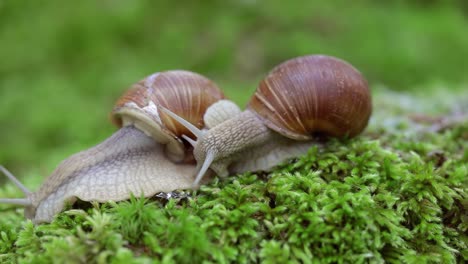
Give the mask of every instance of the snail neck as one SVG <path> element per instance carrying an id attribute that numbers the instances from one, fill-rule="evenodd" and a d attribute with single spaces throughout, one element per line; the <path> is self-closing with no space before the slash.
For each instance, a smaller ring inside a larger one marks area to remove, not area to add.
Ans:
<path id="1" fill-rule="evenodd" d="M 230 173 L 239 173 L 261 171 L 269 171 L 274 167 L 292 158 L 300 156 L 306 153 L 311 146 L 319 144 L 317 142 L 312 140 L 306 141 L 300 141 L 287 138 L 275 132 L 274 138 L 262 145 L 256 147 L 250 151 L 244 153 L 229 167 Z"/>
<path id="2" fill-rule="evenodd" d="M 263 145 L 274 138 L 275 133 L 263 124 L 263 123 L 255 114 L 248 110 L 246 110 L 235 117 L 224 122 L 219 125 L 214 127 L 208 131 L 198 143 L 194 150 L 194 156 L 197 161 L 204 161 L 207 155 L 213 155 L 213 161 L 210 167 L 220 176 L 227 176 L 228 172 L 227 168 L 231 164 L 242 157 L 246 153 L 253 151 L 258 147 Z"/>

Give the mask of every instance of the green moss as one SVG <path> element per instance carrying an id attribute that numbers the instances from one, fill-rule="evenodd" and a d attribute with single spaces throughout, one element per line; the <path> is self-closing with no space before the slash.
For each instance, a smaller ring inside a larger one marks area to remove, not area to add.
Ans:
<path id="1" fill-rule="evenodd" d="M 466 113 L 466 60 L 460 59 L 468 57 L 468 36 L 465 32 L 467 6 L 461 1 L 395 1 L 391 3 L 360 1 L 351 7 L 344 1 L 321 3 L 303 0 L 285 5 L 283 1 L 272 1 L 264 5 L 259 1 L 211 2 L 207 5 L 145 1 L 81 1 L 72 5 L 56 1 L 46 4 L 19 0 L 0 3 L 0 106 L 0 162 L 20 176 L 28 187 L 38 187 L 49 172 L 65 157 L 100 141 L 111 133 L 112 127 L 105 121 L 113 102 L 128 85 L 154 71 L 178 68 L 195 70 L 217 81 L 229 97 L 244 106 L 261 76 L 279 62 L 302 54 L 324 53 L 341 57 L 356 65 L 371 82 L 374 108 L 371 122 L 363 135 L 356 139 L 321 141 L 306 154 L 279 166 L 269 173 L 248 173 L 215 180 L 196 191 L 187 191 L 178 199 L 145 198 L 135 197 L 123 202 L 80 204 L 58 215 L 52 223 L 35 226 L 24 218 L 21 209 L 0 203 L 0 263 L 379 263 L 462 263 L 468 261 L 468 123 L 464 120 L 440 128 L 441 123 L 461 113 Z M 0 176 L 0 197 L 20 197 L 19 191 Z"/>
<path id="2" fill-rule="evenodd" d="M 4 262 L 47 263 L 51 261 L 73 263 L 87 262 L 100 263 L 145 263 L 155 260 L 168 263 L 214 262 L 218 263 L 241 262 L 257 262 L 274 263 L 283 262 L 344 263 L 384 262 L 399 263 L 457 263 L 467 259 L 467 177 L 468 173 L 466 149 L 468 144 L 465 138 L 467 124 L 461 123 L 440 133 L 414 133 L 397 139 L 393 134 L 381 134 L 378 139 L 369 139 L 373 131 L 357 139 L 341 141 L 329 140 L 311 148 L 307 154 L 280 166 L 269 174 L 247 174 L 216 180 L 185 197 L 171 200 L 135 198 L 120 203 L 94 204 L 90 209 L 76 209 L 64 212 L 53 223 L 36 226 L 12 210 L 2 212 L 0 240 L 0 260 Z M 431 154 L 438 149 L 438 158 Z"/>

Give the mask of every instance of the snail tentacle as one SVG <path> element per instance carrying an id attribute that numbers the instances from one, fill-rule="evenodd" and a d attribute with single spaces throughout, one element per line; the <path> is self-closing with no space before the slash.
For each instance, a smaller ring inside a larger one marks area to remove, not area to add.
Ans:
<path id="1" fill-rule="evenodd" d="M 209 127 L 212 120 L 224 120 L 204 132 L 203 137 L 197 137 L 192 155 L 204 171 L 199 171 L 197 178 L 210 167 L 219 177 L 231 173 L 260 170 L 268 170 L 287 159 L 307 152 L 317 135 L 342 138 L 356 136 L 365 129 L 372 111 L 371 96 L 366 79 L 350 64 L 340 59 L 323 55 L 308 55 L 286 61 L 274 68 L 260 83 L 246 110 L 227 119 L 223 118 L 217 119 L 215 114 L 204 118 Z M 205 114 L 218 107 L 216 112 L 225 113 L 222 99 L 210 107 Z M 183 118 L 176 118 L 181 124 L 185 124 Z M 236 112 L 235 108 L 226 112 Z"/>
<path id="2" fill-rule="evenodd" d="M 28 188 L 25 187 L 15 176 L 4 167 L 0 165 L 0 171 L 12 181 L 23 193 L 27 196 L 31 193 Z"/>
<path id="3" fill-rule="evenodd" d="M 204 132 L 196 127 L 186 120 L 174 113 L 168 109 L 164 107 L 159 108 L 164 112 L 166 113 L 181 124 L 182 125 L 195 135 L 197 139 L 203 136 Z"/>
<path id="4" fill-rule="evenodd" d="M 77 200 L 102 202 L 128 199 L 132 195 L 149 197 L 160 191 L 165 192 L 193 188 L 194 179 L 202 164 L 196 166 L 192 163 L 193 155 L 191 148 L 182 139 L 182 135 L 186 135 L 186 141 L 195 146 L 208 128 L 203 118 L 208 118 L 210 124 L 214 126 L 226 119 L 235 111 L 228 111 L 219 118 L 215 108 L 211 114 L 205 115 L 206 110 L 217 101 L 224 99 L 224 95 L 214 82 L 199 74 L 183 70 L 171 70 L 150 75 L 132 85 L 117 101 L 111 113 L 112 122 L 120 128 L 112 136 L 95 146 L 71 156 L 58 165 L 37 191 L 31 192 L 15 177 L 0 165 L 0 170 L 25 194 L 26 198 L 1 198 L 0 202 L 25 206 L 25 216 L 36 224 L 53 220 L 54 216 L 65 208 L 66 203 L 72 204 Z M 185 120 L 179 122 L 173 118 L 163 108 L 168 109 Z M 209 180 L 209 176 L 200 175 L 196 183 L 202 184 Z M 232 104 L 229 109 L 236 109 Z"/>
<path id="5" fill-rule="evenodd" d="M 32 204 L 32 202 L 27 198 L 0 198 L 0 203 L 7 204 L 11 204 L 23 206 L 31 206 Z"/>
<path id="6" fill-rule="evenodd" d="M 207 152 L 206 155 L 204 162 L 203 160 L 203 164 L 201 167 L 198 172 L 194 182 L 193 181 L 193 186 L 195 187 L 199 185 L 199 183 L 210 167 L 215 157 L 215 155 L 211 152 Z M 197 168 L 198 170 L 198 165 Z"/>
<path id="7" fill-rule="evenodd" d="M 182 135 L 182 137 L 194 147 L 195 147 L 195 146 L 197 142 L 198 141 L 196 141 L 185 135 Z"/>

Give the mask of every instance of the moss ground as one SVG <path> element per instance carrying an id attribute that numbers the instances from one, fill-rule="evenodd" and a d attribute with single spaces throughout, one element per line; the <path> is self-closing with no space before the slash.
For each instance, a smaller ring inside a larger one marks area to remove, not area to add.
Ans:
<path id="1" fill-rule="evenodd" d="M 461 95 L 443 99 L 435 94 L 407 95 L 381 90 L 375 94 L 376 111 L 368 130 L 359 138 L 344 141 L 332 140 L 321 141 L 306 154 L 279 166 L 272 173 L 246 174 L 216 180 L 197 191 L 179 191 L 177 199 L 153 198 L 134 198 L 127 202 L 87 205 L 81 204 L 59 215 L 52 223 L 35 226 L 29 221 L 24 220 L 20 209 L 0 204 L 0 262 L 27 263 L 191 263 L 195 262 L 236 263 L 254 262 L 273 263 L 297 262 L 310 263 L 400 263 L 460 263 L 468 259 L 467 239 L 468 217 L 467 181 L 468 169 L 468 122 L 451 121 L 458 113 L 449 110 L 463 109 Z M 0 189 L 0 197 L 10 196 L 16 192 L 10 183 Z M 416 113 L 430 113 L 431 115 L 400 114 L 412 110 Z"/>
<path id="2" fill-rule="evenodd" d="M 26 186 L 35 190 L 62 159 L 103 140 L 115 129 L 106 121 L 113 103 L 126 87 L 152 72 L 181 68 L 201 73 L 216 81 L 229 97 L 243 107 L 261 78 L 274 66 L 287 59 L 301 55 L 321 53 L 340 57 L 352 63 L 368 78 L 372 88 L 374 111 L 371 123 L 363 135 L 353 140 L 321 140 L 306 154 L 279 166 L 269 173 L 233 175 L 225 179 L 218 179 L 196 191 L 179 191 L 176 199 L 137 197 L 121 203 L 93 204 L 80 203 L 60 214 L 53 223 L 36 226 L 25 220 L 20 208 L 0 204 L 0 263 L 270 263 L 466 263 L 468 259 L 468 181 L 468 92 L 468 33 L 468 1 L 460 0 L 336 1 L 284 0 L 196 1 L 122 1 L 118 0 L 46 1 L 0 0 L 0 163 L 19 176 Z M 0 197 L 20 197 L 20 192 L 0 175 Z"/>

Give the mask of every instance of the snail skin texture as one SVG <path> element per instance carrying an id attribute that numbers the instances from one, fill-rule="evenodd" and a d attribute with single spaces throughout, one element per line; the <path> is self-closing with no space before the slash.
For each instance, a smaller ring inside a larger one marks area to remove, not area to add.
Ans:
<path id="1" fill-rule="evenodd" d="M 179 136 L 183 134 L 188 136 L 191 132 L 167 115 L 159 111 L 159 107 L 164 107 L 182 116 L 198 129 L 205 129 L 204 118 L 208 119 L 212 127 L 230 117 L 226 114 L 219 118 L 216 112 L 205 114 L 208 108 L 223 99 L 224 95 L 214 83 L 201 75 L 186 71 L 177 70 L 158 73 L 149 76 L 132 86 L 117 102 L 112 114 L 113 121 L 121 128 L 103 142 L 89 149 L 73 155 L 61 163 L 36 192 L 31 192 L 1 165 L 0 170 L 22 190 L 26 198 L 0 199 L 0 203 L 7 203 L 25 206 L 25 216 L 35 223 L 50 222 L 56 214 L 62 211 L 66 203 L 72 203 L 76 200 L 104 202 L 126 200 L 132 195 L 150 197 L 157 193 L 189 188 L 193 186 L 195 171 L 192 153 Z"/>
<path id="2" fill-rule="evenodd" d="M 199 182 L 210 167 L 217 175 L 226 176 L 231 173 L 259 170 L 267 170 L 284 160 L 304 153 L 313 143 L 314 136 L 318 134 L 335 137 L 354 137 L 363 131 L 367 125 L 372 110 L 370 93 L 367 82 L 358 70 L 348 63 L 340 59 L 323 55 L 309 55 L 288 60 L 274 68 L 260 83 L 246 110 L 207 131 L 201 131 L 168 109 L 162 109 L 192 131 L 198 139 L 194 140 L 184 136 L 194 147 L 194 156 L 197 163 L 197 173 L 195 184 Z"/>

